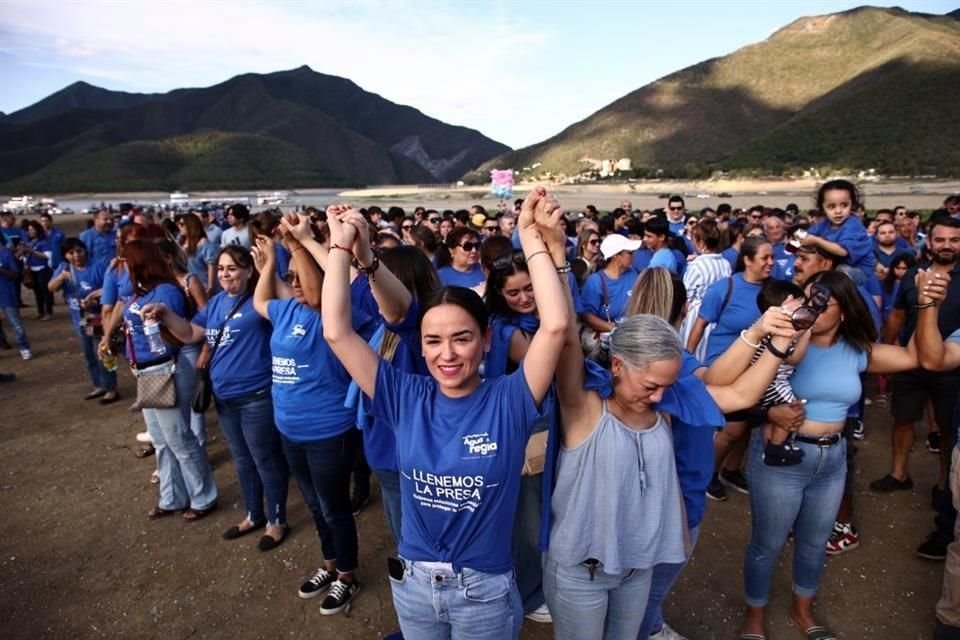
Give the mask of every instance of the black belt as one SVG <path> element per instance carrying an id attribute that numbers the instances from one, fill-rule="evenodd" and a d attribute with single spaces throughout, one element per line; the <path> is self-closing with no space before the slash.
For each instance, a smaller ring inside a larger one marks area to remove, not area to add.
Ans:
<path id="1" fill-rule="evenodd" d="M 828 447 L 838 444 L 842 439 L 842 433 L 835 433 L 833 434 L 818 436 L 807 436 L 800 434 L 796 434 L 795 439 L 798 441 L 823 447 Z"/>

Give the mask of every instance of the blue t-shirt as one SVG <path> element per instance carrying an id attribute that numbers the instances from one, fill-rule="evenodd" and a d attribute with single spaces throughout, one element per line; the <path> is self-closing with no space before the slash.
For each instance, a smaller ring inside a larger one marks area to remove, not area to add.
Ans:
<path id="1" fill-rule="evenodd" d="M 861 383 L 860 374 L 867 369 L 868 357 L 866 353 L 858 350 L 841 338 L 838 342 L 826 349 L 810 344 L 802 361 L 798 363 L 790 380 L 790 384 L 796 396 L 807 401 L 805 408 L 806 418 L 813 421 L 832 423 L 845 422 L 850 406 L 858 402 L 861 394 Z"/>
<path id="2" fill-rule="evenodd" d="M 272 358 L 272 371 L 274 415 L 276 426 L 287 439 L 296 442 L 306 442 L 334 437 L 354 427 L 355 411 L 343 406 L 351 378 L 323 337 L 321 314 L 291 298 L 286 300 L 273 300 L 268 303 L 268 314 L 273 326 L 270 347 Z"/>
<path id="3" fill-rule="evenodd" d="M 55 228 L 51 228 L 51 230 L 47 232 L 47 238 L 51 253 L 51 264 L 54 268 L 58 266 L 63 262 L 63 258 L 61 250 L 61 246 L 65 236 L 63 232 Z"/>
<path id="4" fill-rule="evenodd" d="M 481 267 L 478 263 L 470 271 L 465 273 L 457 270 L 450 266 L 443 267 L 438 270 L 439 277 L 444 286 L 457 286 L 469 288 L 473 288 L 484 281 L 484 275 Z"/>
<path id="5" fill-rule="evenodd" d="M 757 300 L 762 284 L 747 283 L 742 272 L 733 275 L 733 288 L 725 308 L 724 303 L 729 287 L 729 279 L 722 279 L 712 284 L 707 290 L 700 308 L 698 316 L 707 322 L 716 324 L 708 338 L 705 362 L 709 365 L 721 355 L 737 338 L 742 330 L 749 328 L 761 315 Z"/>
<path id="6" fill-rule="evenodd" d="M 3 244 L 8 247 L 13 247 L 13 238 L 18 238 L 20 242 L 25 242 L 28 237 L 27 233 L 18 227 L 9 227 L 11 228 L 0 227 L 0 234 L 2 234 L 3 240 Z"/>
<path id="7" fill-rule="evenodd" d="M 61 263 L 57 268 L 53 276 L 54 279 L 64 272 L 72 269 L 73 275 L 64 281 L 63 289 L 74 327 L 79 335 L 81 331 L 80 323 L 81 315 L 81 301 L 90 294 L 103 286 L 105 264 L 97 262 L 88 262 L 86 267 L 82 269 L 73 268 L 67 263 Z M 88 310 L 94 314 L 99 313 L 99 307 Z"/>
<path id="8" fill-rule="evenodd" d="M 874 240 L 874 254 L 876 261 L 883 265 L 885 268 L 889 269 L 896 258 L 906 253 L 912 253 L 908 248 L 903 248 L 896 244 L 893 252 L 889 254 L 881 250 L 875 239 Z M 899 236 L 897 239 L 900 240 Z"/>
<path id="9" fill-rule="evenodd" d="M 17 296 L 18 282 L 16 277 L 10 277 L 6 275 L 0 275 L 0 308 L 7 308 L 18 307 L 19 303 Z M 14 272 L 15 274 L 19 272 L 19 267 L 18 262 L 12 251 L 0 245 L 0 268 Z"/>
<path id="10" fill-rule="evenodd" d="M 704 365 L 695 357 L 684 350 L 682 357 L 680 377 L 673 387 L 676 393 L 667 394 L 657 409 L 670 413 L 673 430 L 675 459 L 680 486 L 687 513 L 687 525 L 692 529 L 700 524 L 706 509 L 706 489 L 711 480 L 714 467 L 714 429 L 705 427 L 722 427 L 725 423 L 725 418 L 704 385 L 693 373 Z"/>
<path id="11" fill-rule="evenodd" d="M 140 364 L 167 360 L 176 356 L 180 349 L 164 342 L 165 351 L 161 353 L 151 352 L 149 344 L 143 330 L 143 320 L 138 312 L 149 303 L 163 303 L 174 313 L 182 317 L 186 315 L 186 301 L 182 290 L 176 286 L 165 282 L 156 286 L 145 294 L 137 297 L 128 304 L 124 311 L 124 318 L 129 336 L 133 346 L 133 359 L 135 363 Z"/>
<path id="12" fill-rule="evenodd" d="M 632 266 L 633 270 L 639 273 L 641 272 L 649 266 L 653 258 L 654 253 L 644 245 L 633 253 L 633 261 Z"/>
<path id="13" fill-rule="evenodd" d="M 843 260 L 846 264 L 859 269 L 867 274 L 873 273 L 876 262 L 874 251 L 873 239 L 868 235 L 860 219 L 852 215 L 838 226 L 833 226 L 829 220 L 825 219 L 811 226 L 808 231 L 811 235 L 815 235 L 840 245 L 848 252 L 848 256 Z"/>
<path id="14" fill-rule="evenodd" d="M 667 248 L 661 248 L 654 253 L 648 265 L 649 268 L 660 267 L 668 269 L 671 273 L 676 274 L 678 273 L 678 267 L 676 259 L 674 255 L 674 250 Z"/>
<path id="15" fill-rule="evenodd" d="M 135 291 L 127 269 L 125 263 L 118 268 L 107 268 L 104 276 L 103 289 L 101 300 L 101 304 L 110 306 L 114 305 L 119 301 L 125 304 L 134 296 Z"/>
<path id="16" fill-rule="evenodd" d="M 45 254 L 44 258 L 32 253 L 26 255 L 26 263 L 27 267 L 34 271 L 41 270 L 45 267 L 49 267 L 52 253 L 50 246 L 49 241 L 45 239 L 41 240 L 30 240 L 26 243 L 31 249 Z"/>
<path id="17" fill-rule="evenodd" d="M 269 322 L 255 311 L 252 296 L 248 297 L 238 309 L 227 319 L 227 315 L 242 298 L 221 292 L 209 300 L 207 306 L 194 316 L 192 323 L 204 328 L 206 342 L 212 350 L 221 327 L 225 327 L 220 342 L 213 354 L 209 369 L 214 394 L 221 399 L 232 399 L 271 386 L 272 376 L 270 341 L 272 329 Z"/>
<path id="18" fill-rule="evenodd" d="M 79 238 L 86 247 L 89 261 L 99 261 L 108 264 L 116 255 L 116 246 L 117 240 L 116 235 L 113 231 L 102 233 L 91 227 L 80 234 Z"/>
<path id="19" fill-rule="evenodd" d="M 207 269 L 208 265 L 216 264 L 220 246 L 207 242 L 197 246 L 194 254 L 187 257 L 187 271 L 200 279 L 205 290 L 210 286 Z"/>
<path id="20" fill-rule="evenodd" d="M 668 219 L 668 223 L 671 233 L 678 236 L 682 236 L 685 230 L 686 224 L 684 220 L 682 219 L 678 221 L 673 221 Z"/>
<path id="21" fill-rule="evenodd" d="M 793 265 L 795 261 L 795 255 L 786 251 L 784 243 L 772 244 L 774 257 L 774 263 L 771 272 L 771 277 L 777 280 L 784 280 L 791 281 L 793 276 Z"/>
<path id="22" fill-rule="evenodd" d="M 609 321 L 617 322 L 626 312 L 630 299 L 632 288 L 638 276 L 637 272 L 631 269 L 623 273 L 615 281 L 602 271 L 598 271 L 590 275 L 585 282 L 581 291 L 581 303 L 583 311 L 591 313 L 601 319 L 607 321 L 608 313 L 604 306 L 604 288 L 603 284 L 605 281 L 607 294 L 606 299 L 609 306 Z"/>
<path id="23" fill-rule="evenodd" d="M 451 562 L 456 572 L 465 567 L 486 573 L 501 574 L 513 568 L 511 541 L 527 441 L 540 415 L 521 368 L 512 374 L 485 381 L 471 394 L 460 398 L 445 397 L 432 377 L 400 372 L 384 361 L 379 361 L 372 412 L 393 428 L 397 441 L 403 518 L 399 553 L 409 560 Z"/>
<path id="24" fill-rule="evenodd" d="M 739 255 L 739 251 L 735 248 L 731 246 L 722 251 L 721 255 L 730 262 L 731 270 L 735 270 L 737 261 Z"/>

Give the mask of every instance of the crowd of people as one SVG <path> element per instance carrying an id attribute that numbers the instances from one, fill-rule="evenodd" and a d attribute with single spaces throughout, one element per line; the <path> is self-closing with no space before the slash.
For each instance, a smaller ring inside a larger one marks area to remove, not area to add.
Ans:
<path id="1" fill-rule="evenodd" d="M 951 197 L 925 220 L 903 207 L 868 214 L 857 186 L 843 179 L 822 184 L 811 209 L 720 206 L 689 213 L 682 197 L 672 196 L 663 210 L 635 210 L 628 200 L 604 216 L 594 207 L 571 213 L 539 186 L 509 211 L 356 208 L 347 205 L 251 213 L 245 205 L 155 219 L 150 211 L 98 212 L 80 237 L 65 237 L 48 216 L 18 226 L 12 215 L 0 215 L 0 306 L 24 360 L 34 357 L 20 316 L 22 288 L 33 288 L 39 320 L 51 318 L 58 293 L 66 302 L 90 380 L 86 401 L 117 402 L 119 361 L 128 361 L 138 389 L 131 409 L 144 417 L 138 457 L 155 456 L 158 500 L 146 516 L 200 521 L 217 508 L 218 492 L 206 452 L 208 401 L 232 455 L 244 506 L 243 518 L 221 534 L 229 541 L 262 531 L 257 548 L 268 553 L 286 540 L 290 474 L 313 518 L 320 545 L 318 569 L 298 586 L 299 598 L 321 597 L 320 613 L 339 614 L 360 594 L 364 577 L 384 568 L 361 566 L 355 516 L 368 501 L 374 475 L 397 552 L 385 561 L 403 638 L 518 638 L 523 621 L 549 622 L 560 639 L 683 639 L 663 618 L 662 606 L 696 546 L 708 499 L 723 502 L 729 489 L 750 495 L 751 537 L 744 552 L 742 640 L 765 639 L 765 612 L 779 555 L 793 536 L 791 620 L 809 640 L 833 639 L 813 611 L 826 556 L 853 551 L 861 541 L 853 516 L 854 442 L 864 437 L 863 410 L 866 402 L 890 403 L 893 421 L 891 472 L 869 485 L 876 493 L 912 489 L 908 462 L 916 423 L 928 417 L 927 448 L 940 455 L 940 478 L 932 493 L 936 528 L 916 551 L 923 558 L 946 561 L 942 599 L 937 606 L 937 639 L 960 635 L 960 547 L 955 546 L 960 475 L 954 448 L 960 410 L 960 197 Z"/>

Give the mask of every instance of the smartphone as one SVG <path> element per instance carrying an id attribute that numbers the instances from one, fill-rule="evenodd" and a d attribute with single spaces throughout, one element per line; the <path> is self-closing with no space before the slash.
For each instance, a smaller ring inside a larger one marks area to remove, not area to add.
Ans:
<path id="1" fill-rule="evenodd" d="M 395 557 L 387 557 L 388 573 L 390 577 L 398 581 L 403 581 L 405 570 L 405 564 L 403 560 Z"/>

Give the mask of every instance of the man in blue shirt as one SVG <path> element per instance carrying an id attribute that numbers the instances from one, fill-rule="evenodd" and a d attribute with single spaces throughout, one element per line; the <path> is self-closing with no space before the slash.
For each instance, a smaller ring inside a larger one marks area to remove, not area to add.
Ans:
<path id="1" fill-rule="evenodd" d="M 653 218 L 646 223 L 644 234 L 644 244 L 653 254 L 648 267 L 664 267 L 674 274 L 678 273 L 677 261 L 668 241 L 669 229 L 667 221 L 662 218 Z"/>
<path id="2" fill-rule="evenodd" d="M 17 295 L 19 287 L 19 277 L 20 273 L 17 259 L 13 252 L 5 246 L 0 245 L 0 309 L 13 328 L 22 359 L 27 360 L 31 359 L 32 355 L 24 327 L 20 316 L 19 303 Z"/>
<path id="3" fill-rule="evenodd" d="M 684 199 L 678 195 L 674 195 L 669 198 L 668 203 L 667 219 L 669 224 L 669 231 L 678 236 L 682 236 L 685 229 L 685 222 L 686 212 Z"/>
<path id="4" fill-rule="evenodd" d="M 220 246 L 223 231 L 217 223 L 215 216 L 211 216 L 210 211 L 206 210 L 200 212 L 201 219 L 208 242 L 216 246 Z"/>
<path id="5" fill-rule="evenodd" d="M 53 225 L 53 221 L 52 216 L 48 213 L 43 213 L 40 217 L 40 223 L 44 228 L 50 247 L 52 253 L 50 261 L 52 268 L 56 269 L 63 261 L 63 256 L 61 252 L 61 245 L 65 237 L 64 233 Z"/>
<path id="6" fill-rule="evenodd" d="M 113 230 L 113 220 L 108 210 L 100 210 L 94 216 L 93 220 L 94 226 L 81 233 L 79 237 L 87 248 L 88 255 L 91 261 L 96 262 L 108 263 L 116 256 L 116 236 Z"/>
<path id="7" fill-rule="evenodd" d="M 774 266 L 771 273 L 771 277 L 782 280 L 790 280 L 788 275 L 792 270 L 794 256 L 786 251 L 786 229 L 784 221 L 778 216 L 772 214 L 763 221 L 764 231 L 766 237 L 773 247 L 774 257 Z"/>

